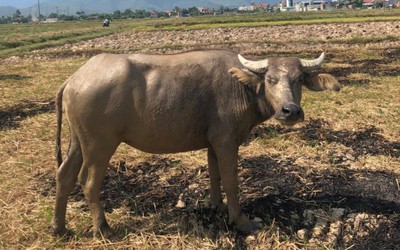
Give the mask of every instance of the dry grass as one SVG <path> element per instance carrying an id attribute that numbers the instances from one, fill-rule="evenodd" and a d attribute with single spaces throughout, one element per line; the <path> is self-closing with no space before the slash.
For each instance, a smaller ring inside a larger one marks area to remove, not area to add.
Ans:
<path id="1" fill-rule="evenodd" d="M 374 49 L 349 44 L 345 47 L 333 47 L 329 52 L 325 70 L 337 76 L 343 84 L 342 92 L 304 93 L 303 105 L 307 118 L 304 123 L 293 128 L 282 127 L 274 122 L 268 122 L 256 128 L 240 151 L 241 199 L 245 213 L 263 220 L 263 230 L 255 237 L 243 237 L 228 225 L 226 215 L 214 213 L 207 208 L 209 186 L 205 150 L 173 155 L 150 155 L 122 145 L 112 159 L 101 196 L 111 225 L 116 231 L 116 237 L 110 240 L 94 239 L 90 236 L 91 218 L 79 186 L 74 190 L 68 205 L 67 222 L 74 235 L 66 239 L 54 238 L 48 226 L 53 215 L 55 162 L 54 155 L 55 117 L 53 99 L 58 86 L 88 58 L 68 57 L 55 59 L 9 58 L 0 63 L 0 86 L 1 90 L 0 109 L 0 248 L 32 248 L 187 249 L 300 249 L 343 248 L 364 249 L 368 247 L 389 249 L 399 245 L 399 232 L 400 130 L 400 47 L 387 46 L 380 41 L 369 45 Z M 317 235 L 315 224 L 306 224 L 306 211 L 316 212 L 318 219 L 325 216 L 328 224 L 322 227 L 323 235 Z M 273 53 L 285 55 L 289 53 L 309 55 L 309 51 L 293 48 L 283 48 Z M 344 208 L 345 216 L 335 219 L 331 208 Z M 183 210 L 174 207 L 181 193 L 187 205 Z M 341 232 L 336 236 L 332 230 L 335 223 L 340 226 Z M 308 236 L 303 238 L 297 233 L 303 228 Z M 67 144 L 67 131 L 64 131 L 64 149 Z M 253 49 L 255 56 L 262 52 Z M 249 44 L 244 44 L 241 49 L 245 50 Z"/>

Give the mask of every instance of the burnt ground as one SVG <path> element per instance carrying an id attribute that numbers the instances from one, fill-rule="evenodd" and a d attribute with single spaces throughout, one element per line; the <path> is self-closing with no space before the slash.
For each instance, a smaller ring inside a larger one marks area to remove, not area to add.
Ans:
<path id="1" fill-rule="evenodd" d="M 295 163 L 295 159 L 284 155 L 262 155 L 240 159 L 239 164 L 240 187 L 243 211 L 252 218 L 261 219 L 263 226 L 275 226 L 282 234 L 283 239 L 289 238 L 301 248 L 306 241 L 308 247 L 317 248 L 324 246 L 340 249 L 351 247 L 355 249 L 397 249 L 400 244 L 400 174 L 384 171 L 356 170 L 349 168 L 349 162 L 356 159 L 362 154 L 390 155 L 399 159 L 400 143 L 389 141 L 379 135 L 375 128 L 367 128 L 363 131 L 354 132 L 346 131 L 332 131 L 320 120 L 312 120 L 299 131 L 299 137 L 308 138 L 310 144 L 323 141 L 328 142 L 335 141 L 354 148 L 351 156 L 338 156 L 331 169 L 320 169 L 316 166 L 299 165 Z M 246 237 L 236 233 L 227 222 L 227 215 L 210 209 L 208 205 L 209 185 L 207 166 L 201 165 L 194 169 L 181 166 L 181 161 L 171 157 L 153 156 L 147 160 L 133 165 L 123 161 L 112 162 L 106 176 L 101 196 L 106 212 L 110 213 L 121 207 L 127 207 L 132 214 L 146 216 L 158 212 L 160 224 L 177 224 L 177 230 L 184 234 L 193 229 L 193 220 L 206 230 L 206 236 L 215 239 L 220 231 L 236 239 L 235 244 L 236 248 L 247 248 Z M 280 134 L 291 133 L 294 129 L 271 125 L 264 125 L 254 129 L 248 141 L 267 135 L 271 129 L 278 130 Z M 53 175 L 41 175 L 42 183 L 48 183 L 39 187 L 39 192 L 45 196 L 55 196 L 55 184 Z M 71 202 L 88 212 L 81 188 L 77 186 L 73 192 Z M 136 222 L 135 227 L 127 230 L 138 230 L 146 227 L 146 222 Z M 117 231 L 127 233 L 126 225 L 117 225 Z M 169 233 L 163 229 L 156 229 L 156 233 L 161 235 Z M 178 202 L 182 202 L 180 208 L 175 207 Z M 317 164 L 321 159 L 313 159 Z"/>

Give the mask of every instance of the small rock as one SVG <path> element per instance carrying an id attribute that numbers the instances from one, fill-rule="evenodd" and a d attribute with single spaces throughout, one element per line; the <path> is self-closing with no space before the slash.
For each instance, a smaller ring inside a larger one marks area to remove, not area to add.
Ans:
<path id="1" fill-rule="evenodd" d="M 179 199 L 176 205 L 174 206 L 177 208 L 185 208 L 186 206 L 186 204 L 183 200 L 184 195 L 182 194 L 180 194 L 179 197 Z"/>
<path id="2" fill-rule="evenodd" d="M 195 183 L 192 184 L 187 187 L 190 189 L 195 189 L 199 187 L 199 184 Z"/>
<path id="3" fill-rule="evenodd" d="M 256 217 L 252 220 L 257 223 L 262 223 L 263 221 L 261 218 L 257 217 Z"/>
<path id="4" fill-rule="evenodd" d="M 307 230 L 305 229 L 301 229 L 297 231 L 297 235 L 299 239 L 304 240 L 308 239 L 307 238 Z"/>
<path id="5" fill-rule="evenodd" d="M 174 206 L 177 208 L 185 208 L 186 206 L 185 202 L 181 200 L 178 200 L 177 204 Z"/>

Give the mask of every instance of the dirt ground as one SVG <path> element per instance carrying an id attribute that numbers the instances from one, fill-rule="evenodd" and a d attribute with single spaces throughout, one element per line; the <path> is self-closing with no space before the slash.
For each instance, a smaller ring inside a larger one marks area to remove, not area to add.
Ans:
<path id="1" fill-rule="evenodd" d="M 299 249 L 305 245 L 309 249 L 325 247 L 337 249 L 400 249 L 400 169 L 393 171 L 357 167 L 365 156 L 386 157 L 400 164 L 400 151 L 399 132 L 383 136 L 383 131 L 377 126 L 369 124 L 355 128 L 350 125 L 342 124 L 328 118 L 310 118 L 301 127 L 289 128 L 272 123 L 264 124 L 254 129 L 250 137 L 241 150 L 240 167 L 240 186 L 242 207 L 246 213 L 266 227 L 272 226 L 285 237 L 289 238 Z M 389 37 L 400 35 L 400 21 L 382 22 L 277 26 L 250 28 L 224 28 L 209 30 L 134 32 L 115 35 L 38 51 L 37 56 L 13 57 L 2 60 L 8 62 L 38 57 L 46 59 L 61 56 L 89 56 L 100 51 L 166 53 L 207 47 L 229 48 L 254 58 L 270 55 L 301 55 L 307 57 L 313 57 L 326 50 L 329 61 L 341 67 L 330 67 L 330 72 L 338 77 L 342 84 L 370 84 L 368 79 L 357 78 L 350 81 L 348 77 L 369 67 L 369 74 L 379 76 L 391 76 L 400 75 L 400 69 L 389 65 L 400 56 L 400 40 Z M 168 224 L 171 218 L 182 217 L 177 226 L 182 233 L 193 230 L 193 220 L 210 232 L 224 232 L 232 235 L 232 228 L 226 224 L 226 217 L 208 209 L 209 181 L 204 151 L 194 156 L 152 156 L 135 160 L 129 157 L 113 158 L 106 178 L 101 197 L 108 213 L 126 207 L 136 214 L 151 214 L 156 210 L 161 212 L 159 224 Z M 331 145 L 333 149 L 326 158 L 316 155 L 303 156 L 277 153 L 254 153 L 265 138 L 275 138 L 276 134 L 292 136 L 310 146 Z M 39 173 L 37 191 L 44 197 L 53 197 L 55 193 L 54 173 Z M 383 59 L 363 61 L 354 59 L 351 51 L 378 50 Z M 72 195 L 73 205 L 87 211 L 81 190 L 77 186 Z M 230 238 L 235 239 L 234 246 L 239 249 L 255 245 L 249 239 L 236 234 Z M 388 39 L 350 43 L 343 43 L 340 39 L 359 37 L 385 37 Z M 187 167 L 178 167 L 188 164 L 194 157 L 205 158 L 192 163 Z M 136 222 L 139 229 L 147 222 Z M 117 225 L 117 229 L 123 230 L 124 225 Z M 162 229 L 158 229 L 159 234 L 166 234 Z"/>
<path id="2" fill-rule="evenodd" d="M 340 43 L 327 43 L 336 39 L 346 39 L 356 37 L 382 37 L 400 35 L 400 21 L 383 21 L 381 22 L 349 23 L 336 23 L 301 25 L 291 25 L 256 27 L 230 28 L 223 28 L 204 30 L 136 32 L 124 33 L 57 47 L 46 50 L 55 53 L 62 51 L 70 51 L 76 54 L 80 52 L 84 54 L 90 52 L 106 51 L 129 52 L 134 51 L 156 53 L 170 53 L 199 48 L 221 47 L 237 50 L 244 54 L 261 54 L 289 52 L 293 54 L 293 51 L 302 52 L 310 52 L 310 46 L 315 52 L 324 51 L 328 52 L 348 48 L 348 44 Z M 369 44 L 367 41 L 356 46 L 369 48 L 380 47 L 398 47 L 399 39 L 382 39 L 381 42 Z"/>

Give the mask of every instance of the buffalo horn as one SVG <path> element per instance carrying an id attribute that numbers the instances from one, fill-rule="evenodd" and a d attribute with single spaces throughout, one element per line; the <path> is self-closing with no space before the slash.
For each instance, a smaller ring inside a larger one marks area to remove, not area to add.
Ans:
<path id="1" fill-rule="evenodd" d="M 267 71 L 268 65 L 268 59 L 266 59 L 258 61 L 251 61 L 246 59 L 242 56 L 239 53 L 238 56 L 239 60 L 243 65 L 243 66 L 250 70 L 250 71 L 258 73 L 264 73 Z"/>
<path id="2" fill-rule="evenodd" d="M 311 70 L 319 68 L 322 64 L 324 60 L 325 55 L 323 51 L 320 56 L 316 59 L 310 60 L 300 59 L 301 63 L 301 64 L 305 70 Z"/>

